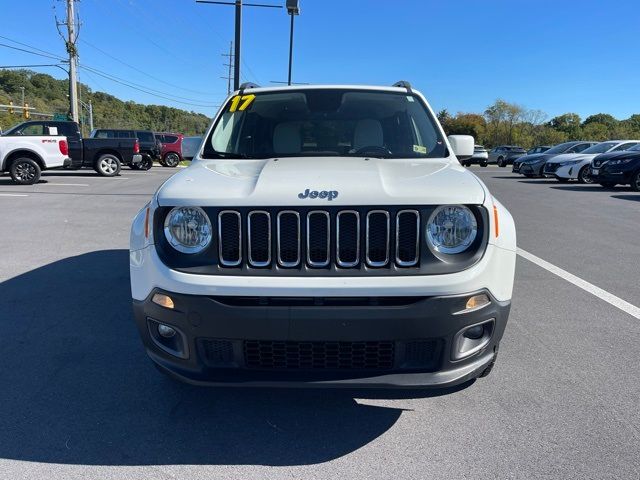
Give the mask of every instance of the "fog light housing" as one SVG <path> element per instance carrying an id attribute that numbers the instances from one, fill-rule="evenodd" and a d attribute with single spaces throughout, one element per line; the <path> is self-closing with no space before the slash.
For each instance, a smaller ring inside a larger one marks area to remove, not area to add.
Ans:
<path id="1" fill-rule="evenodd" d="M 176 333 L 175 329 L 167 325 L 162 324 L 158 324 L 158 327 L 157 327 L 159 335 L 165 338 L 170 338 L 176 335 Z"/>
<path id="2" fill-rule="evenodd" d="M 481 339 L 484 334 L 484 325 L 476 325 L 464 331 L 463 335 L 467 338 L 474 340 Z"/>
<path id="3" fill-rule="evenodd" d="M 483 350 L 491 341 L 495 327 L 495 319 L 492 318 L 476 324 L 467 326 L 460 330 L 454 337 L 451 355 L 453 361 L 461 360 L 469 357 Z"/>
<path id="4" fill-rule="evenodd" d="M 176 326 L 171 326 L 160 322 L 147 316 L 147 322 L 149 335 L 153 343 L 159 348 L 165 352 L 176 357 L 184 359 L 189 358 L 189 352 L 186 335 Z"/>
<path id="5" fill-rule="evenodd" d="M 174 309 L 175 306 L 173 300 L 168 296 L 164 294 L 156 293 L 155 293 L 152 298 L 152 302 L 156 304 L 165 308 L 172 309 Z"/>

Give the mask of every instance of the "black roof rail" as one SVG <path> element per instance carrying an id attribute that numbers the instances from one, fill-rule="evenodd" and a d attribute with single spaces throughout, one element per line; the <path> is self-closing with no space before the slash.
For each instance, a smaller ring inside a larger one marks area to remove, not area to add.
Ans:
<path id="1" fill-rule="evenodd" d="M 402 80 L 393 84 L 393 87 L 406 88 L 410 93 L 412 89 L 411 84 L 407 81 Z"/>
<path id="2" fill-rule="evenodd" d="M 260 88 L 260 86 L 254 83 L 250 82 L 246 82 L 244 83 L 243 83 L 239 86 L 239 90 L 242 91 L 246 89 L 256 88 Z"/>

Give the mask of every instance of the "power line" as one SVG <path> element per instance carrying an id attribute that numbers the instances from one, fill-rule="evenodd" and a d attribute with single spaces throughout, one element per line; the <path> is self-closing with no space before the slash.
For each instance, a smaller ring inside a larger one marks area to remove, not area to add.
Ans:
<path id="1" fill-rule="evenodd" d="M 39 56 L 53 59 L 61 61 L 65 60 L 63 58 L 44 54 L 35 52 L 17 47 L 1 43 L 0 42 L 0 46 L 27 53 Z"/>
<path id="2" fill-rule="evenodd" d="M 185 88 L 178 85 L 167 82 L 166 81 L 152 75 L 147 72 L 132 65 L 112 55 L 98 47 L 90 43 L 85 40 L 80 40 L 81 42 L 98 51 L 110 58 L 146 76 L 162 83 L 169 86 L 194 93 L 205 95 L 210 95 L 210 92 L 204 92 Z"/>
<path id="3" fill-rule="evenodd" d="M 177 103 L 186 105 L 202 107 L 209 108 L 218 108 L 220 105 L 206 104 L 201 104 L 182 101 L 163 95 L 155 93 L 151 91 L 140 88 L 117 78 L 83 65 L 79 65 L 81 69 L 86 70 L 95 74 L 102 77 L 130 88 L 150 95 Z"/>
<path id="4" fill-rule="evenodd" d="M 5 36 L 0 35 L 0 38 L 7 40 L 11 42 L 31 49 L 51 56 L 57 56 L 57 54 L 44 50 L 32 46 L 16 40 Z M 58 57 L 63 61 L 64 57 Z"/>
<path id="5" fill-rule="evenodd" d="M 203 100 L 196 99 L 174 95 L 169 93 L 151 88 L 144 85 L 133 82 L 95 68 L 83 64 L 84 69 L 103 76 L 107 78 L 117 80 L 126 84 L 132 85 L 145 90 L 166 98 L 178 101 L 182 100 L 187 101 L 182 103 L 192 102 L 196 103 L 199 102 L 198 105 L 203 106 L 202 104 L 207 102 Z M 203 105 L 206 106 L 214 106 L 213 104 Z"/>

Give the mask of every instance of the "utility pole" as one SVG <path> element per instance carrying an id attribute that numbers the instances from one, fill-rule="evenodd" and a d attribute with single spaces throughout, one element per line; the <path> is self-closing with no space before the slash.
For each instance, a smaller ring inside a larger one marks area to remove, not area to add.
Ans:
<path id="1" fill-rule="evenodd" d="M 234 70 L 234 90 L 238 90 L 240 85 L 240 74 L 241 52 L 241 36 L 243 0 L 228 1 L 208 0 L 196 0 L 196 3 L 203 3 L 235 6 L 235 35 Z M 246 6 L 254 7 L 275 8 L 282 8 L 281 5 L 262 4 L 252 3 L 245 3 Z"/>
<path id="2" fill-rule="evenodd" d="M 228 94 L 232 93 L 231 92 L 231 81 L 233 77 L 232 75 L 233 63 L 233 56 L 234 58 L 233 49 L 233 42 L 230 42 L 230 48 L 228 54 L 221 54 L 222 56 L 227 57 L 228 63 L 222 64 L 228 68 L 228 76 L 223 76 L 220 78 L 226 79 L 228 84 Z"/>
<path id="3" fill-rule="evenodd" d="M 77 38 L 77 31 L 75 21 L 74 5 L 76 0 L 65 0 L 67 17 L 66 22 L 57 22 L 57 26 L 66 25 L 67 29 L 67 37 L 61 34 L 65 42 L 66 49 L 69 56 L 69 89 L 70 111 L 73 122 L 79 122 L 79 116 L 77 78 L 77 50 L 76 46 Z"/>

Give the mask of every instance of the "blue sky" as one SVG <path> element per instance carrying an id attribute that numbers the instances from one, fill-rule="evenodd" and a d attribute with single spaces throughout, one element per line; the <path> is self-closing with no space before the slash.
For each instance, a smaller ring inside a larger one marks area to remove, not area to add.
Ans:
<path id="1" fill-rule="evenodd" d="M 640 112 L 640 64 L 638 26 L 640 3 L 636 0 L 482 0 L 300 0 L 302 14 L 296 18 L 294 81 L 317 83 L 359 83 L 387 85 L 404 78 L 425 94 L 435 110 L 481 112 L 498 97 L 546 112 L 550 116 L 572 111 L 584 116 L 605 111 L 621 119 Z M 233 36 L 233 7 L 197 4 L 193 0 L 83 0 L 78 4 L 82 23 L 78 45 L 82 64 L 151 89 L 159 95 L 199 106 L 185 104 L 138 91 L 82 69 L 80 79 L 95 90 L 106 91 L 122 99 L 181 107 L 213 115 L 215 108 L 226 96 L 224 57 Z M 244 11 L 242 80 L 267 85 L 273 80 L 287 80 L 289 19 L 284 10 L 245 7 Z M 65 5 L 59 0 L 2 0 L 3 26 L 0 35 L 63 56 L 64 46 L 55 28 L 54 11 L 62 18 Z M 49 59 L 0 47 L 0 65 L 50 63 Z M 60 78 L 65 74 L 54 68 L 37 69 Z M 284 0 L 263 0 L 254 3 L 284 4 Z M 12 44 L 1 37 L 0 43 Z"/>

